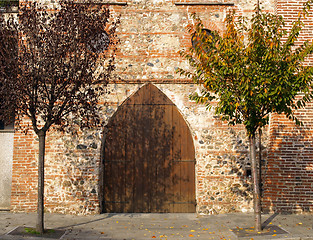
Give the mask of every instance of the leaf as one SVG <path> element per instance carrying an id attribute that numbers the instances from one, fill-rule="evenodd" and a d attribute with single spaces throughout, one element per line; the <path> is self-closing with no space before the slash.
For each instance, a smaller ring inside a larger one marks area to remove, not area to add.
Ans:
<path id="1" fill-rule="evenodd" d="M 189 234 L 189 237 L 194 237 L 194 235 L 193 234 Z"/>

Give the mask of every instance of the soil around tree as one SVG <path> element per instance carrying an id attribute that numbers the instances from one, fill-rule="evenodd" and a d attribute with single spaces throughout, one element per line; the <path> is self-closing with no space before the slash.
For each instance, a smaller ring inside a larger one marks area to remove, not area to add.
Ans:
<path id="1" fill-rule="evenodd" d="M 34 237 L 43 238 L 60 239 L 66 232 L 66 230 L 54 229 L 46 229 L 42 235 L 40 233 L 36 232 L 35 228 L 22 226 L 18 226 L 20 227 L 17 227 L 8 233 L 6 234 L 8 235 L 12 235 L 26 237 Z"/>
<path id="2" fill-rule="evenodd" d="M 242 228 L 238 227 L 230 230 L 234 233 L 239 237 L 245 237 L 260 236 L 264 236 L 268 235 L 275 236 L 279 234 L 289 234 L 289 233 L 278 226 L 274 225 L 270 225 L 272 226 L 267 226 L 260 231 L 261 232 L 256 232 L 254 229 L 254 227 L 246 228 Z"/>

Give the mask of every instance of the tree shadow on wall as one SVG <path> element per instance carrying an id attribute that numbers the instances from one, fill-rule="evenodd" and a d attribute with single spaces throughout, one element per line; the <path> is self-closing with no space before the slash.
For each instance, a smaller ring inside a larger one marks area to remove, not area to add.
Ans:
<path id="1" fill-rule="evenodd" d="M 46 181 L 50 182 L 47 186 L 47 190 L 49 194 L 47 197 L 47 206 L 54 209 L 52 211 L 64 212 L 64 206 L 57 204 L 57 201 L 64 201 L 65 197 L 68 206 L 65 211 L 68 212 L 77 212 L 83 214 L 97 211 L 97 196 L 98 178 L 96 170 L 99 164 L 99 161 L 97 155 L 99 151 L 99 139 L 98 134 L 99 130 L 95 129 L 84 132 L 75 132 L 67 134 L 62 134 L 60 137 L 64 148 L 53 158 L 53 161 L 58 164 L 59 168 L 49 167 L 49 163 L 47 160 Z"/>
<path id="2" fill-rule="evenodd" d="M 228 130 L 231 140 L 228 144 L 228 147 L 232 149 L 230 151 L 219 156 L 217 156 L 218 161 L 217 162 L 218 166 L 227 168 L 227 171 L 222 172 L 227 176 L 233 177 L 232 183 L 228 185 L 228 189 L 232 197 L 236 202 L 240 202 L 241 206 L 245 206 L 248 207 L 253 200 L 252 191 L 252 183 L 251 164 L 249 148 L 249 143 L 248 138 L 245 131 L 243 127 L 238 126 L 236 127 L 229 127 Z M 267 151 L 266 147 L 267 141 L 267 136 L 262 136 L 261 146 L 262 152 L 262 171 L 263 173 L 265 160 L 267 156 Z M 257 149 L 257 153 L 259 153 L 259 143 L 257 137 Z M 237 208 L 234 205 L 231 210 L 236 212 Z M 257 162 L 259 158 L 259 154 L 257 154 Z M 262 184 L 260 185 L 261 189 L 262 189 Z"/>
<path id="3" fill-rule="evenodd" d="M 269 147 L 269 156 L 266 165 L 264 188 L 264 202 L 266 211 L 271 211 L 283 213 L 308 212 L 312 212 L 313 208 L 313 192 L 312 188 L 313 180 L 313 145 L 312 147 L 313 135 L 312 128 L 308 123 L 304 123 L 304 126 L 299 127 L 291 124 L 275 126 L 272 135 L 271 143 Z"/>
<path id="4" fill-rule="evenodd" d="M 245 132 L 244 131 L 244 135 L 237 133 L 234 130 L 230 131 L 232 135 L 232 139 L 234 154 L 231 159 L 232 159 L 230 166 L 230 170 L 229 175 L 234 174 L 239 182 L 237 184 L 233 184 L 230 188 L 231 192 L 237 197 L 245 201 L 249 204 L 252 200 L 252 193 L 251 170 L 251 164 L 249 154 L 249 147 L 247 139 Z"/>
<path id="5" fill-rule="evenodd" d="M 261 185 L 262 209 L 264 213 L 273 212 L 284 213 L 313 212 L 313 192 L 312 188 L 313 166 L 313 135 L 312 126 L 308 123 L 301 127 L 294 125 L 290 121 L 290 124 L 276 126 L 271 129 L 270 139 L 261 142 L 266 144 L 262 146 L 262 178 Z M 220 163 L 227 159 L 231 159 L 230 171 L 227 173 L 230 175 L 234 174 L 238 177 L 240 184 L 233 184 L 230 188 L 231 192 L 236 196 L 243 199 L 249 203 L 253 200 L 252 195 L 252 184 L 250 163 L 248 141 L 234 131 L 231 131 L 234 147 L 234 153 L 223 154 L 220 158 Z M 257 148 L 257 154 L 260 149 Z"/>

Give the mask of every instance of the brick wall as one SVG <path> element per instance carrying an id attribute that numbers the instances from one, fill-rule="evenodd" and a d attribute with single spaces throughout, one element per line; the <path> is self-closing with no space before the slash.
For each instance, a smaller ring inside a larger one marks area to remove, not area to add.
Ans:
<path id="1" fill-rule="evenodd" d="M 245 174 L 251 165 L 247 156 L 248 143 L 243 126 L 230 127 L 221 121 L 203 106 L 197 105 L 188 99 L 188 95 L 197 90 L 197 86 L 174 72 L 179 67 L 187 68 L 189 64 L 178 55 L 179 50 L 191 46 L 186 27 L 192 20 L 190 13 L 197 12 L 202 19 L 206 28 L 223 31 L 223 21 L 228 10 L 235 9 L 241 14 L 250 16 L 254 10 L 253 1 L 233 0 L 234 5 L 175 5 L 173 1 L 158 1 L 154 0 L 140 1 L 128 1 L 126 6 L 111 6 L 114 16 L 121 15 L 121 25 L 117 31 L 121 42 L 117 58 L 118 64 L 117 74 L 122 80 L 108 86 L 110 94 L 103 98 L 103 118 L 106 122 L 114 113 L 120 104 L 146 82 L 152 82 L 172 100 L 181 112 L 189 126 L 193 136 L 196 154 L 196 185 L 197 213 L 207 214 L 237 211 L 252 211 L 250 178 Z M 80 132 L 76 135 L 62 134 L 52 130 L 47 137 L 46 161 L 45 202 L 46 211 L 77 214 L 99 213 L 99 172 L 101 137 L 101 129 L 95 129 L 90 131 Z M 271 210 L 297 209 L 301 211 L 310 209 L 306 202 L 312 201 L 310 190 L 312 169 L 310 161 L 310 122 L 310 104 L 307 109 L 299 113 L 305 121 L 306 127 L 300 129 L 280 116 L 272 116 L 270 126 L 264 133 L 263 144 L 265 149 L 264 159 L 269 156 L 265 167 L 264 208 Z M 20 132 L 15 132 L 11 208 L 16 211 L 35 211 L 37 194 L 37 170 L 38 140 L 31 131 L 26 135 Z M 261 1 L 265 10 L 273 12 L 277 3 L 277 13 L 286 14 L 281 9 L 286 8 L 294 2 L 283 3 L 283 1 Z M 303 37 L 312 36 L 312 32 L 308 32 Z M 313 29 L 308 27 L 308 31 Z"/>
<path id="2" fill-rule="evenodd" d="M 35 205 L 37 197 L 37 164 L 35 157 L 37 155 L 38 147 L 35 140 L 36 136 L 30 132 L 26 135 L 19 132 L 15 132 L 14 137 L 13 161 L 12 178 L 12 187 L 11 206 L 15 209 L 22 209 L 26 211 L 33 211 L 36 209 L 36 205 Z M 25 120 L 25 124 L 29 124 L 29 121 Z"/>
<path id="3" fill-rule="evenodd" d="M 179 109 L 190 128 L 194 141 L 196 156 L 196 183 L 197 213 L 206 214 L 239 211 L 251 211 L 250 178 L 244 176 L 245 167 L 249 166 L 247 158 L 247 141 L 244 129 L 240 126 L 233 128 L 223 123 L 204 107 L 189 101 L 188 95 L 198 88 L 192 84 L 156 84 L 156 86 L 168 96 Z M 92 131 L 80 132 L 76 135 L 67 135 L 52 131 L 47 134 L 47 141 L 45 175 L 45 208 L 47 212 L 53 212 L 77 214 L 94 214 L 100 211 L 98 198 L 100 153 L 101 139 L 101 129 L 96 129 Z M 37 173 L 38 139 L 30 130 L 27 135 L 17 132 L 15 136 L 12 193 L 12 210 L 17 211 L 36 211 L 37 185 Z M 122 102 L 142 86 L 142 83 L 136 84 L 109 84 L 109 90 L 111 94 L 106 96 L 102 101 L 106 103 L 103 108 L 103 116 L 106 121 L 111 117 Z"/>
<path id="4" fill-rule="evenodd" d="M 280 115 L 274 115 L 271 117 L 269 133 L 270 138 L 268 148 L 269 155 L 265 166 L 264 185 L 264 209 L 267 210 L 283 212 L 308 212 L 313 210 L 312 200 L 313 200 L 312 184 L 313 164 L 313 158 L 312 137 L 313 131 L 312 126 L 313 122 L 313 104 L 309 103 L 305 108 L 296 112 L 297 117 L 304 123 L 303 127 L 296 126 L 293 122 Z M 286 29 L 290 30 L 292 24 L 298 17 L 298 13 L 303 7 L 304 0 L 297 1 L 289 0 L 277 0 L 277 13 L 284 16 L 286 20 Z M 304 21 L 305 26 L 301 32 L 297 46 L 304 41 L 312 42 L 313 30 L 313 14 L 311 9 L 309 16 Z M 313 61 L 312 56 L 307 59 L 306 64 L 312 65 Z"/>
<path id="5" fill-rule="evenodd" d="M 46 144 L 45 163 L 45 207 L 46 211 L 65 213 L 80 213 L 82 214 L 99 212 L 99 205 L 97 196 L 98 182 L 98 173 L 100 141 L 99 135 L 99 131 L 95 130 L 82 133 L 80 131 L 78 135 L 66 134 L 62 134 L 53 130 L 47 134 Z M 26 135 L 20 132 L 16 132 L 14 138 L 12 186 L 11 206 L 14 211 L 21 211 L 32 212 L 36 210 L 37 194 L 37 176 L 38 148 L 38 137 L 30 130 Z"/>
<path id="6" fill-rule="evenodd" d="M 264 209 L 273 211 L 284 212 L 311 212 L 313 209 L 312 203 L 313 199 L 312 185 L 313 167 L 313 146 L 312 148 L 313 124 L 313 104 L 309 103 L 304 110 L 297 111 L 297 115 L 304 125 L 300 127 L 284 117 L 280 115 L 273 115 L 271 119 L 270 138 L 268 149 L 268 158 L 265 167 L 264 188 Z"/>
<path id="7" fill-rule="evenodd" d="M 286 23 L 286 29 L 289 30 L 292 26 L 292 22 L 297 20 L 298 18 L 298 14 L 303 8 L 303 4 L 307 1 L 303 0 L 296 1 L 294 0 L 276 0 L 277 2 L 277 11 L 276 9 L 277 14 L 284 16 Z M 303 18 L 304 25 L 302 29 L 301 33 L 298 39 L 298 42 L 296 42 L 296 46 L 299 46 L 299 44 L 304 42 L 305 41 L 312 42 L 313 30 L 313 14 L 311 9 L 309 12 L 310 14 L 305 18 Z M 313 56 L 312 56 L 307 59 L 306 63 L 312 65 L 313 63 Z"/>

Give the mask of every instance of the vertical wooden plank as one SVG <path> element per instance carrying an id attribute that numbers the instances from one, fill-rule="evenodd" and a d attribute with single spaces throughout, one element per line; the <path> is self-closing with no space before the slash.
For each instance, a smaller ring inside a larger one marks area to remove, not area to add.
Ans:
<path id="1" fill-rule="evenodd" d="M 113 209 L 112 204 L 113 199 L 112 198 L 112 186 L 112 181 L 114 181 L 113 177 L 111 176 L 112 170 L 112 162 L 108 160 L 112 159 L 111 158 L 111 152 L 113 148 L 112 144 L 112 134 L 111 127 L 110 125 L 109 131 L 106 137 L 104 163 L 104 175 L 103 173 L 104 181 L 104 192 L 103 194 L 104 198 L 104 202 L 103 206 L 104 208 L 104 212 L 112 212 Z"/>
<path id="2" fill-rule="evenodd" d="M 165 105 L 164 108 L 164 135 L 163 139 L 164 144 L 162 154 L 164 159 L 163 166 L 163 175 L 164 193 L 164 197 L 163 212 L 173 212 L 174 205 L 173 207 L 174 198 L 173 191 L 174 191 L 173 186 L 172 174 L 173 154 L 173 111 L 174 105 Z"/>
<path id="3" fill-rule="evenodd" d="M 187 130 L 187 138 L 186 136 L 187 142 L 187 147 L 188 145 L 187 152 L 187 158 L 191 160 L 188 165 L 188 171 L 187 175 L 189 176 L 188 195 L 188 202 L 192 202 L 189 204 L 188 203 L 188 207 L 187 211 L 191 213 L 196 212 L 196 205 L 195 188 L 196 184 L 195 175 L 195 152 L 193 140 L 192 135 L 186 123 L 185 122 Z"/>
<path id="4" fill-rule="evenodd" d="M 113 170 L 111 175 L 114 179 L 113 184 L 114 205 L 115 207 L 114 212 L 124 212 L 125 210 L 124 208 L 126 199 L 125 198 L 126 185 L 125 180 L 125 143 L 126 145 L 125 138 L 125 130 L 123 124 L 125 120 L 125 114 L 124 107 L 122 107 L 122 111 L 116 117 L 116 126 L 114 130 L 113 129 L 114 135 L 113 143 L 114 149 L 114 158 L 111 159 L 112 163 Z"/>
<path id="5" fill-rule="evenodd" d="M 160 160 L 158 154 L 158 145 L 159 133 L 158 124 L 160 119 L 158 117 L 159 107 L 157 106 L 151 106 L 149 114 L 150 124 L 149 148 L 149 154 L 148 158 L 149 160 L 149 164 L 148 168 L 150 169 L 149 179 L 151 186 L 150 184 L 149 195 L 149 211 L 152 212 L 157 212 L 159 207 L 158 203 L 160 199 L 159 187 L 158 178 L 159 170 L 157 165 Z"/>
<path id="6" fill-rule="evenodd" d="M 170 134 L 168 128 L 171 128 L 171 114 L 170 110 L 169 105 L 163 105 L 159 104 L 152 107 L 151 112 L 151 134 L 150 139 L 151 143 L 150 152 L 151 163 L 150 167 L 151 171 L 150 176 L 152 189 L 151 187 L 151 212 L 169 212 L 168 201 L 168 197 L 165 192 L 165 188 L 170 180 L 170 172 L 168 168 L 169 164 L 165 165 L 165 160 L 171 153 L 171 146 L 172 140 L 171 129 L 170 130 Z"/>
<path id="7" fill-rule="evenodd" d="M 124 170 L 125 142 L 122 124 L 123 122 L 123 109 L 119 109 L 121 110 L 107 128 L 109 128 L 106 141 L 105 154 L 105 181 L 108 182 L 104 185 L 106 186 L 104 194 L 107 196 L 105 200 L 105 205 L 109 208 L 105 211 L 114 212 L 124 212 L 123 205 L 125 201 L 125 187 Z"/>
<path id="8" fill-rule="evenodd" d="M 134 109 L 132 114 L 134 114 L 137 116 L 133 120 L 132 128 L 133 127 L 132 134 L 133 149 L 134 173 L 134 206 L 135 212 L 148 212 L 149 206 L 149 187 L 150 189 L 149 174 L 148 163 L 149 157 L 148 153 L 149 147 L 149 123 L 150 125 L 149 116 L 149 105 L 134 105 Z"/>
<path id="9" fill-rule="evenodd" d="M 170 99 L 159 89 L 153 85 L 151 83 L 150 86 L 150 94 L 151 92 L 150 99 L 150 104 L 157 105 L 174 105 Z"/>
<path id="10" fill-rule="evenodd" d="M 149 105 L 150 101 L 150 86 L 149 84 L 142 87 L 139 91 L 135 93 L 132 99 L 128 102 L 130 111 L 128 111 L 127 122 L 126 126 L 128 130 L 127 143 L 128 154 L 131 159 L 133 172 L 132 203 L 133 212 L 149 212 L 149 201 L 150 187 L 149 172 L 150 170 L 148 166 L 149 162 L 149 140 L 150 122 L 149 118 L 151 105 Z M 126 187 L 130 189 L 130 186 Z"/>
<path id="11" fill-rule="evenodd" d="M 136 154 L 136 145 L 134 140 L 135 136 L 135 132 L 136 130 L 133 125 L 134 123 L 134 119 L 136 112 L 134 106 L 135 105 L 128 105 L 126 110 L 125 111 L 125 122 L 123 126 L 126 130 L 125 139 L 126 143 L 125 158 L 125 165 L 126 169 L 125 174 L 125 202 L 126 200 L 125 208 L 125 212 L 135 212 L 134 193 L 136 187 L 135 184 L 136 164 L 135 160 Z"/>
<path id="12" fill-rule="evenodd" d="M 140 173 L 141 181 L 140 179 L 141 188 L 141 192 L 140 196 L 141 198 L 141 202 L 140 206 L 141 208 L 140 212 L 146 212 L 144 213 L 150 212 L 150 196 L 153 189 L 153 185 L 151 181 L 150 175 L 152 170 L 150 166 L 152 160 L 150 154 L 151 143 L 150 139 L 151 135 L 151 117 L 150 119 L 151 111 L 151 105 L 147 104 L 148 105 L 142 105 L 142 111 L 141 109 L 142 118 L 142 122 L 138 127 L 142 132 L 142 150 L 140 154 L 140 157 L 142 169 Z"/>
<path id="13" fill-rule="evenodd" d="M 150 139 L 151 143 L 150 152 L 150 157 L 152 162 L 150 169 L 152 170 L 150 175 L 152 189 L 150 188 L 151 196 L 150 200 L 151 204 L 150 212 L 169 212 L 172 207 L 172 189 L 171 172 L 170 168 L 171 166 L 169 161 L 172 157 L 172 108 L 173 104 L 159 89 L 152 85 L 150 87 L 151 96 L 150 96 L 152 109 L 151 110 L 151 132 Z M 169 188 L 170 194 L 166 194 L 166 188 Z"/>
<path id="14" fill-rule="evenodd" d="M 125 190 L 124 175 L 124 162 L 118 159 L 116 159 L 112 161 L 112 166 L 113 168 L 112 175 L 114 174 L 115 177 L 114 178 L 115 181 L 113 183 L 113 198 L 114 204 L 113 202 L 114 209 L 112 210 L 116 213 L 119 213 L 124 212 L 125 197 L 124 188 Z"/>
<path id="15" fill-rule="evenodd" d="M 133 204 L 133 212 L 138 212 L 141 204 L 140 199 L 141 188 L 140 181 L 140 175 L 142 171 L 141 159 L 140 151 L 142 151 L 140 144 L 138 144 L 142 142 L 142 133 L 139 129 L 135 128 L 137 127 L 138 119 L 134 118 L 132 122 L 131 120 L 131 116 L 135 116 L 140 113 L 141 106 L 139 105 L 133 105 L 131 109 L 131 112 L 129 112 L 128 119 L 129 126 L 128 127 L 129 132 L 127 141 L 128 146 L 132 145 L 131 146 L 128 152 L 129 154 L 130 159 L 133 165 L 132 167 L 133 169 L 133 200 L 132 198 Z"/>
<path id="16" fill-rule="evenodd" d="M 181 166 L 180 162 L 181 158 L 181 143 L 180 118 L 180 114 L 177 109 L 173 109 L 173 147 L 172 154 L 173 152 L 172 167 L 172 172 L 173 194 L 173 212 L 181 212 L 181 203 L 180 205 L 181 199 Z"/>
<path id="17" fill-rule="evenodd" d="M 192 205 L 193 200 L 192 199 L 192 192 L 194 184 L 193 179 L 194 181 L 193 174 L 194 169 L 193 160 L 193 155 L 191 151 L 191 149 L 189 145 L 191 143 L 190 140 L 190 132 L 187 125 L 182 117 L 180 119 L 181 124 L 181 128 L 180 129 L 182 138 L 181 143 L 181 149 L 182 153 L 181 162 L 181 209 L 182 212 L 189 212 L 189 206 Z"/>
<path id="18" fill-rule="evenodd" d="M 185 162 L 189 160 L 188 158 L 187 160 L 187 147 L 188 149 L 186 138 L 187 137 L 185 123 L 183 118 L 181 116 L 180 121 L 180 125 L 181 139 L 180 144 L 181 142 L 181 163 L 180 161 L 181 169 L 181 183 L 180 181 L 181 187 L 181 212 L 187 212 L 188 206 L 188 195 L 189 185 L 188 166 L 188 162 Z"/>
<path id="19" fill-rule="evenodd" d="M 125 103 L 125 104 L 130 105 L 145 104 L 149 104 L 150 102 L 150 94 L 151 84 L 147 84 L 143 86 L 128 99 Z"/>
<path id="20" fill-rule="evenodd" d="M 117 127 L 118 127 L 117 122 L 110 123 L 109 130 L 107 137 L 105 160 L 106 180 L 105 178 L 106 186 L 105 193 L 107 197 L 105 205 L 106 205 L 107 211 L 112 212 L 116 212 L 116 208 L 115 204 L 116 198 L 115 190 L 116 186 L 116 181 L 118 181 L 115 174 L 116 170 L 116 165 L 115 167 L 114 162 L 116 158 L 116 131 L 115 131 Z"/>

